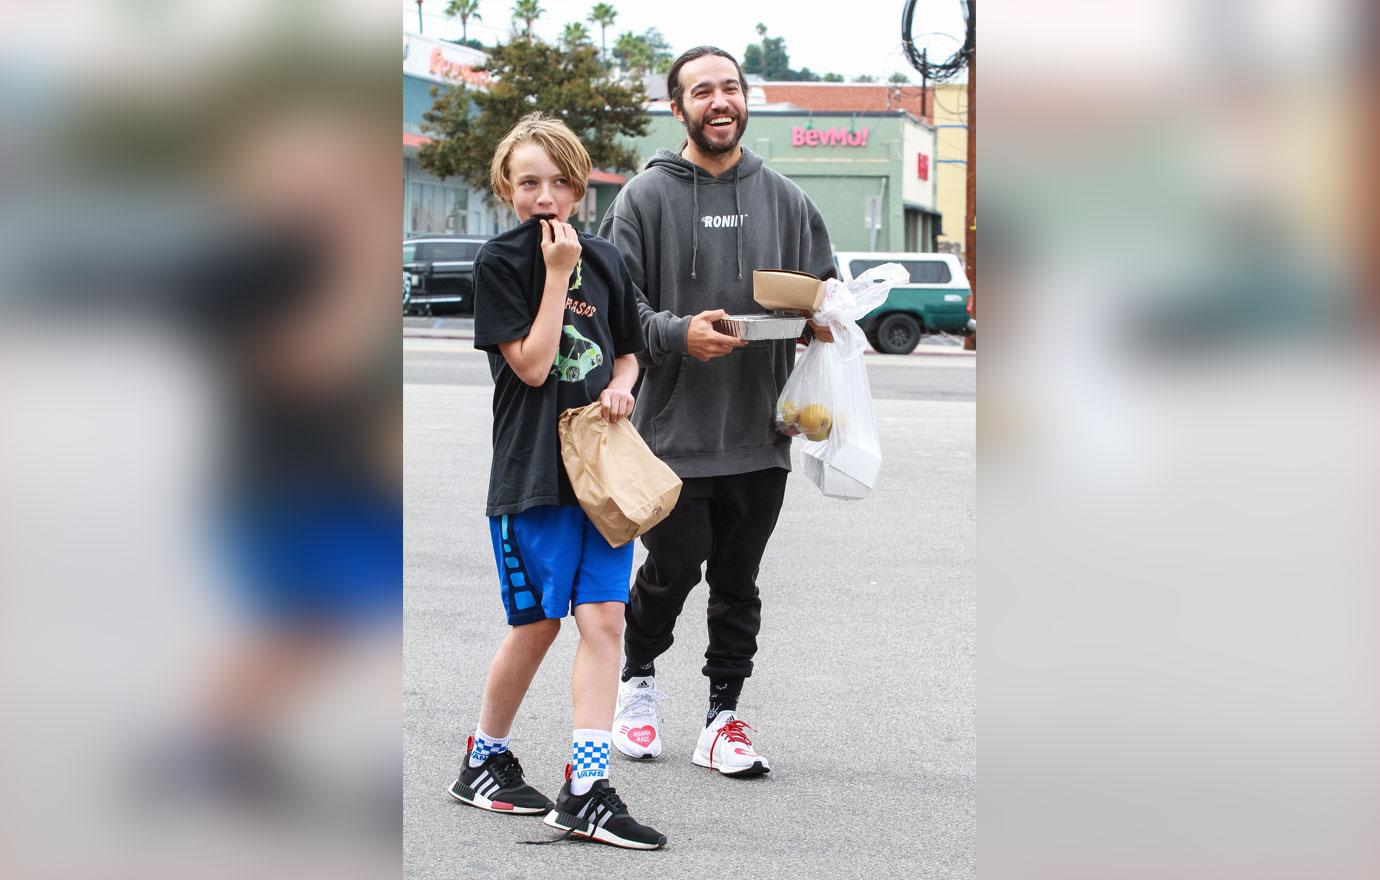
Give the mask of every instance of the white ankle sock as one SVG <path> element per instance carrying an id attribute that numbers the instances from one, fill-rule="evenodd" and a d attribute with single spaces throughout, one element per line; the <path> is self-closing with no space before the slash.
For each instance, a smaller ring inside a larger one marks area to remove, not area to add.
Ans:
<path id="1" fill-rule="evenodd" d="M 611 732 L 606 730 L 577 729 L 573 731 L 572 744 L 572 769 L 570 781 L 571 793 L 577 796 L 587 793 L 598 779 L 608 779 L 608 768 L 611 743 Z"/>

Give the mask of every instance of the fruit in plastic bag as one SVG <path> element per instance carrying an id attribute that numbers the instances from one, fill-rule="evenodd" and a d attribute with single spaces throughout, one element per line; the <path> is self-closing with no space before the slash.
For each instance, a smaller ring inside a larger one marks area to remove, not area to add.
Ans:
<path id="1" fill-rule="evenodd" d="M 801 409 L 796 420 L 805 435 L 823 434 L 826 438 L 832 426 L 832 415 L 826 407 L 820 404 L 811 404 Z"/>
<path id="2" fill-rule="evenodd" d="M 780 404 L 778 414 L 778 420 L 782 425 L 787 426 L 793 425 L 797 422 L 799 413 L 797 406 L 793 401 L 783 400 Z"/>

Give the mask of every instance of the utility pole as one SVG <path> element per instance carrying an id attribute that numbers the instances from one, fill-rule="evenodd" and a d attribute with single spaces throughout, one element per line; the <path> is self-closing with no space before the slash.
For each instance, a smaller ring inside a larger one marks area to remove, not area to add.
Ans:
<path id="1" fill-rule="evenodd" d="M 921 117 L 923 121 L 929 118 L 928 98 L 928 72 L 927 49 L 922 49 L 921 54 L 922 61 L 921 68 L 922 87 L 921 94 Z M 929 121 L 933 124 L 932 120 Z"/>
<path id="2" fill-rule="evenodd" d="M 419 34 L 423 33 L 423 15 L 422 10 L 423 0 L 416 0 L 416 4 L 418 9 L 419 29 Z"/>
<path id="3" fill-rule="evenodd" d="M 973 318 L 977 317 L 976 250 L 976 228 L 975 224 L 976 202 L 976 49 L 974 40 L 974 46 L 967 65 L 968 85 L 967 91 L 968 101 L 966 175 L 966 188 L 965 235 L 964 252 L 965 266 L 972 294 Z M 976 350 L 975 333 L 964 338 L 964 349 Z"/>

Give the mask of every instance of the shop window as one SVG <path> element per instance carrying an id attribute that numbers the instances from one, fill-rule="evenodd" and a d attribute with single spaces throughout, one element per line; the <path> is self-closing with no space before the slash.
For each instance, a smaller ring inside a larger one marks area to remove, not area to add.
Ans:
<path id="1" fill-rule="evenodd" d="M 947 284 L 953 279 L 948 264 L 941 260 L 907 260 L 853 259 L 850 264 L 854 278 L 864 272 L 889 262 L 898 262 L 908 271 L 912 284 Z"/>
<path id="2" fill-rule="evenodd" d="M 411 185 L 410 232 L 417 234 L 465 234 L 468 230 L 468 192 L 464 188 L 447 185 L 415 182 Z"/>

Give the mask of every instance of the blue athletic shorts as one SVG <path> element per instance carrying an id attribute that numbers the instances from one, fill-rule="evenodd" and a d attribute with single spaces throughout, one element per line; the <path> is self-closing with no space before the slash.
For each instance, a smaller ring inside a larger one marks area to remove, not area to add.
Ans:
<path id="1" fill-rule="evenodd" d="M 549 505 L 531 508 L 516 514 L 490 517 L 491 534 L 508 624 L 515 626 L 546 619 L 561 619 L 571 614 L 575 605 L 599 602 L 628 602 L 634 542 L 613 549 L 578 505 Z"/>

